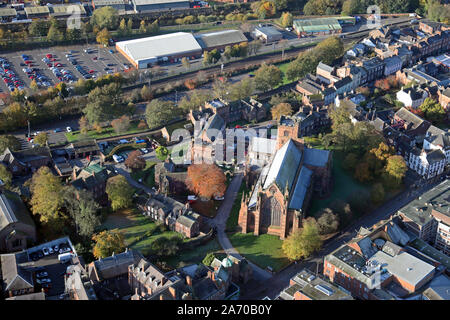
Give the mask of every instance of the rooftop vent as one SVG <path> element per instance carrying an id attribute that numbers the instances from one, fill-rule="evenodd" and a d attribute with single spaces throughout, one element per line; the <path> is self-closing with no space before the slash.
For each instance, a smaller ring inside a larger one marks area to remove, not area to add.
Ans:
<path id="1" fill-rule="evenodd" d="M 316 276 L 312 275 L 308 277 L 307 280 L 309 282 L 313 281 L 315 278 L 315 277 Z"/>
<path id="2" fill-rule="evenodd" d="M 319 291 L 320 291 L 325 294 L 325 295 L 330 296 L 333 294 L 333 290 L 325 286 L 321 285 L 316 285 L 315 288 L 316 289 Z"/>
<path id="3" fill-rule="evenodd" d="M 410 267 L 409 268 L 408 266 L 407 271 L 412 271 L 414 269 Z"/>

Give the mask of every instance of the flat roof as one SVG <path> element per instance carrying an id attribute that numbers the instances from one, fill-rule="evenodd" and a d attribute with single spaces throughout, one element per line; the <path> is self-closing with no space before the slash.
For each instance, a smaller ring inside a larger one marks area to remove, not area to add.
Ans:
<path id="1" fill-rule="evenodd" d="M 389 255 L 382 251 L 377 251 L 368 261 L 375 261 L 381 265 L 381 267 L 386 269 L 390 274 L 415 286 L 418 284 L 431 273 L 435 270 L 435 267 L 421 260 L 406 252 L 401 252 L 397 255 L 393 257 Z"/>
<path id="2" fill-rule="evenodd" d="M 312 19 L 300 19 L 294 20 L 293 24 L 296 30 L 303 32 L 316 32 L 334 30 L 341 30 L 342 28 L 337 18 L 314 18 Z"/>
<path id="3" fill-rule="evenodd" d="M 268 27 L 256 27 L 255 29 L 263 33 L 267 35 L 274 36 L 282 35 L 281 34 L 275 27 L 270 26 Z"/>
<path id="4" fill-rule="evenodd" d="M 132 0 L 135 5 L 150 5 L 161 4 L 180 3 L 189 2 L 189 0 Z"/>
<path id="5" fill-rule="evenodd" d="M 195 37 L 203 48 L 209 48 L 218 46 L 222 46 L 232 44 L 247 42 L 248 40 L 245 36 L 242 31 L 238 30 L 223 30 L 214 32 L 199 34 L 195 36 Z"/>
<path id="6" fill-rule="evenodd" d="M 181 32 L 177 32 L 169 34 L 126 41 L 117 42 L 116 45 L 133 60 L 137 62 L 141 60 L 156 59 L 159 57 L 163 57 L 177 55 L 194 52 L 201 52 L 202 50 L 199 44 L 191 33 Z"/>

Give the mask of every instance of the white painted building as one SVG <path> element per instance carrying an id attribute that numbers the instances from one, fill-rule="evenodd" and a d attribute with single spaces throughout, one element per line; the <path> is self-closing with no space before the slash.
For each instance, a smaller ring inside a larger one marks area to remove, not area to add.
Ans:
<path id="1" fill-rule="evenodd" d="M 413 86 L 414 87 L 404 89 L 403 86 L 401 90 L 397 92 L 396 96 L 397 100 L 398 100 L 403 103 L 405 107 L 409 107 L 415 109 L 417 109 L 424 101 L 428 96 L 428 93 L 424 90 L 420 88 L 417 88 Z"/>

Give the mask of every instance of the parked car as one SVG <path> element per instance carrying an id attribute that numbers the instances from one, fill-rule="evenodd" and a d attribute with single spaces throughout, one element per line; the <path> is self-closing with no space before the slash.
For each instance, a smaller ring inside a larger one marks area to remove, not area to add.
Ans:
<path id="1" fill-rule="evenodd" d="M 115 154 L 113 155 L 113 159 L 116 163 L 120 163 L 124 161 L 124 158 L 121 156 Z"/>
<path id="2" fill-rule="evenodd" d="M 146 148 L 142 148 L 139 150 L 145 154 L 149 153 L 149 152 Z"/>
<path id="3" fill-rule="evenodd" d="M 67 129 L 66 130 L 68 133 L 72 132 L 72 128 L 69 126 L 65 128 Z"/>
<path id="4" fill-rule="evenodd" d="M 49 251 L 48 248 L 44 247 L 42 250 L 42 251 L 44 255 L 44 256 L 48 256 L 49 255 Z"/>
<path id="5" fill-rule="evenodd" d="M 40 272 L 36 273 L 36 277 L 39 278 L 44 278 L 48 276 L 48 273 L 45 271 Z"/>

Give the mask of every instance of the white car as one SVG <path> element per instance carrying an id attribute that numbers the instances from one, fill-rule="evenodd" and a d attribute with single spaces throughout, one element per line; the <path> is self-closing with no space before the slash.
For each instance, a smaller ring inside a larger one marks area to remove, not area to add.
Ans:
<path id="1" fill-rule="evenodd" d="M 198 198 L 194 195 L 188 195 L 188 201 L 196 201 Z"/>
<path id="2" fill-rule="evenodd" d="M 142 148 L 139 150 L 145 154 L 147 154 L 149 152 L 146 148 Z"/>
<path id="3" fill-rule="evenodd" d="M 223 195 L 222 197 L 216 196 L 215 195 L 214 200 L 220 201 L 224 200 L 224 199 Z"/>
<path id="4" fill-rule="evenodd" d="M 54 252 L 53 248 L 52 247 L 48 247 L 49 254 L 53 254 Z"/>
<path id="5" fill-rule="evenodd" d="M 44 247 L 42 250 L 44 255 L 45 256 L 49 255 L 49 251 L 48 248 Z"/>
<path id="6" fill-rule="evenodd" d="M 120 163 L 124 161 L 123 157 L 115 154 L 113 155 L 113 159 L 116 163 Z"/>
<path id="7" fill-rule="evenodd" d="M 72 128 L 68 126 L 66 129 L 66 131 L 70 133 L 71 131 L 72 133 Z"/>

